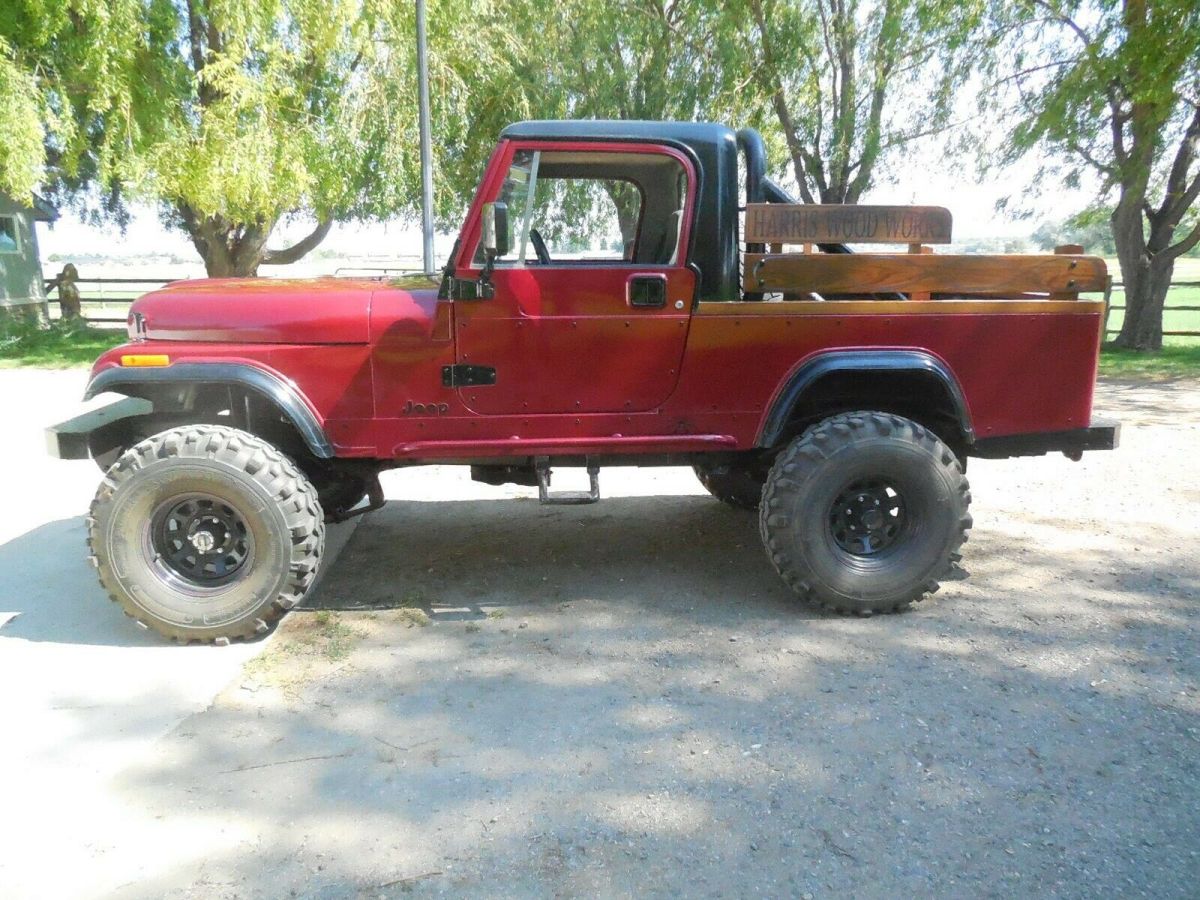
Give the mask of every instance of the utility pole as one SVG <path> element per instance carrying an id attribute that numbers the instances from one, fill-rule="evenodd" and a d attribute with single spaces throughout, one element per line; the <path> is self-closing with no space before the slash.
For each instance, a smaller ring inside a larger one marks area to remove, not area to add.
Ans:
<path id="1" fill-rule="evenodd" d="M 420 157 L 422 183 L 422 220 L 424 271 L 428 274 L 434 274 L 433 187 L 429 90 L 428 75 L 425 0 L 416 0 L 417 52 L 418 61 L 419 101 Z"/>

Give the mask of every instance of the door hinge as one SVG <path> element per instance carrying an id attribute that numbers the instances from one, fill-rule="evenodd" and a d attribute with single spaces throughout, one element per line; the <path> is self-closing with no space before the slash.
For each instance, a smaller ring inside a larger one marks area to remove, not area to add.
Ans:
<path id="1" fill-rule="evenodd" d="M 444 387 L 457 387 L 494 385 L 496 381 L 496 371 L 494 367 L 460 364 L 443 366 L 442 371 L 442 383 Z"/>

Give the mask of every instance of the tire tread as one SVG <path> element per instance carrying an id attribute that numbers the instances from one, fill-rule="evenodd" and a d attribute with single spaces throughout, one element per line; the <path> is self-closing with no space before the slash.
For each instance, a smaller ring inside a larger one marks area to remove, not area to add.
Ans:
<path id="1" fill-rule="evenodd" d="M 175 427 L 147 438 L 126 451 L 108 469 L 92 501 L 87 515 L 89 560 L 97 570 L 99 581 L 112 601 L 143 627 L 150 627 L 177 642 L 227 645 L 232 640 L 246 640 L 261 636 L 276 621 L 299 603 L 317 576 L 324 544 L 324 515 L 314 486 L 293 462 L 274 446 L 247 432 L 223 425 L 200 424 Z M 181 627 L 165 623 L 146 626 L 144 610 L 132 605 L 108 570 L 97 532 L 97 521 L 104 505 L 110 502 L 117 490 L 137 472 L 155 461 L 171 458 L 207 458 L 225 463 L 251 477 L 272 495 L 283 512 L 293 545 L 288 578 L 280 592 L 236 622 L 225 633 L 199 636 Z"/>
<path id="2" fill-rule="evenodd" d="M 786 584 L 807 604 L 835 613 L 867 616 L 877 613 L 893 613 L 907 608 L 940 589 L 940 581 L 962 557 L 960 551 L 973 524 L 970 514 L 965 512 L 971 500 L 969 486 L 963 467 L 952 451 L 932 432 L 915 422 L 897 415 L 873 411 L 853 411 L 830 417 L 812 426 L 780 453 L 766 481 L 759 513 L 760 532 L 772 565 Z M 863 438 L 873 436 L 909 441 L 925 449 L 932 460 L 949 474 L 963 500 L 963 513 L 954 536 L 944 549 L 937 569 L 929 578 L 898 600 L 853 605 L 818 590 L 807 580 L 801 566 L 786 550 L 788 543 L 780 533 L 792 525 L 789 516 L 774 510 L 792 508 L 790 503 L 806 478 L 812 476 L 820 465 L 841 447 Z"/>

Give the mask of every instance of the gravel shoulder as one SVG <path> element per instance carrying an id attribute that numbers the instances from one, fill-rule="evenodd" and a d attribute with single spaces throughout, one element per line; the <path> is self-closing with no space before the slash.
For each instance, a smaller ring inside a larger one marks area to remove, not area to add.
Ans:
<path id="1" fill-rule="evenodd" d="M 355 532 L 310 609 L 294 613 L 216 698 L 164 734 L 146 729 L 135 752 L 103 782 L 112 825 L 80 845 L 77 828 L 55 850 L 82 894 L 152 897 L 394 896 L 402 893 L 490 896 L 1015 896 L 1192 896 L 1200 870 L 1198 669 L 1200 578 L 1200 384 L 1102 384 L 1096 413 L 1123 419 L 1122 448 L 1074 464 L 1060 457 L 970 464 L 975 523 L 958 577 L 911 613 L 868 619 L 830 617 L 796 607 L 763 556 L 753 515 L 727 509 L 704 494 L 689 470 L 611 470 L 602 474 L 603 503 L 583 508 L 541 508 L 526 490 L 473 485 L 461 472 L 434 469 L 389 475 L 387 504 Z M 83 718 L 59 743 L 96 741 L 95 724 Z M 115 616 L 90 602 L 78 616 Z M 61 555 L 73 566 L 69 528 Z"/>

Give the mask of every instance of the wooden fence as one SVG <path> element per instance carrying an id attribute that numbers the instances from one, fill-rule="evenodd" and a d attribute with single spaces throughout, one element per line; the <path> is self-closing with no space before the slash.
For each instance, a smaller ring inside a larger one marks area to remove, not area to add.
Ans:
<path id="1" fill-rule="evenodd" d="M 1113 310 L 1126 310 L 1125 304 L 1115 305 L 1111 304 L 1106 307 L 1104 336 L 1119 334 L 1119 329 L 1110 328 L 1109 324 Z M 1164 314 L 1170 312 L 1185 312 L 1200 313 L 1200 306 L 1190 305 L 1184 306 L 1164 305 Z M 1170 330 L 1164 329 L 1163 336 L 1172 336 L 1200 337 L 1200 330 Z M 1200 282 L 1194 281 L 1186 282 L 1172 282 L 1168 291 L 1168 298 L 1171 290 L 1178 288 L 1200 288 Z M 1112 287 L 1112 291 L 1123 291 L 1123 283 L 1115 282 Z"/>
<path id="2" fill-rule="evenodd" d="M 141 296 L 170 282 L 181 280 L 177 277 L 163 278 L 154 277 L 132 278 L 88 278 L 80 277 L 75 282 L 80 294 L 81 313 L 88 324 L 113 325 L 123 325 L 127 322 L 129 305 Z M 47 295 L 50 319 L 61 318 L 61 305 L 50 295 L 57 294 L 58 280 L 46 280 L 44 286 Z"/>

